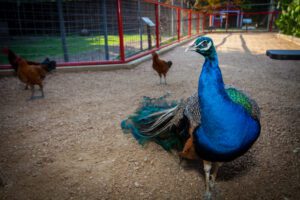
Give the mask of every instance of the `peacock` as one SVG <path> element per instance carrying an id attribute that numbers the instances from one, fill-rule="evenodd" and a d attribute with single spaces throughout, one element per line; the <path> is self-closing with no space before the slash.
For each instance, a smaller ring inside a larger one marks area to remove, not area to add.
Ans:
<path id="1" fill-rule="evenodd" d="M 140 144 L 144 144 L 148 141 L 152 140 L 159 144 L 166 150 L 177 149 L 180 157 L 190 159 L 202 158 L 205 175 L 205 197 L 209 199 L 211 196 L 211 190 L 214 185 L 218 170 L 222 164 L 233 160 L 247 152 L 257 139 L 259 137 L 261 128 L 260 121 L 260 110 L 257 103 L 244 92 L 232 86 L 225 85 L 223 81 L 222 74 L 218 62 L 218 57 L 213 42 L 211 38 L 202 36 L 197 38 L 185 51 L 194 51 L 205 57 L 205 61 L 203 65 L 198 84 L 198 91 L 185 100 L 175 101 L 167 100 L 168 95 L 157 98 L 144 97 L 144 98 L 136 112 L 120 123 L 124 133 L 131 132 Z"/>

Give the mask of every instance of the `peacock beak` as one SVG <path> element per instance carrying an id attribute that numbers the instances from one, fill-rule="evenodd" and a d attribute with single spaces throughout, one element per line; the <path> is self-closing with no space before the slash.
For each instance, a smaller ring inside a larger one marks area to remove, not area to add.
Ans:
<path id="1" fill-rule="evenodd" d="M 196 47 L 195 42 L 197 40 L 192 41 L 194 42 L 189 43 L 188 47 L 185 49 L 185 52 L 190 51 L 196 51 Z"/>
<path id="2" fill-rule="evenodd" d="M 196 50 L 195 46 L 190 46 L 186 48 L 185 51 L 185 52 L 192 51 L 196 51 Z"/>

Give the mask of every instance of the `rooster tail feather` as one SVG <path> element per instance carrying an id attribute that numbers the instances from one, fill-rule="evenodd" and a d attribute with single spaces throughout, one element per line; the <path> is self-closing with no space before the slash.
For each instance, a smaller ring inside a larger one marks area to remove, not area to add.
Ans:
<path id="1" fill-rule="evenodd" d="M 48 58 L 46 58 L 41 64 L 46 71 L 48 72 L 52 71 L 56 69 L 56 61 L 52 60 L 52 61 Z"/>
<path id="2" fill-rule="evenodd" d="M 167 63 L 169 67 L 170 69 L 172 65 L 172 61 L 168 61 Z"/>
<path id="3" fill-rule="evenodd" d="M 154 98 L 144 97 L 140 107 L 137 109 L 135 113 L 131 115 L 126 119 L 121 122 L 121 126 L 125 134 L 126 133 L 131 132 L 132 134 L 139 143 L 143 145 L 148 141 L 153 141 L 162 146 L 165 150 L 169 151 L 173 148 L 178 149 L 182 149 L 183 146 L 182 135 L 178 134 L 177 126 L 174 122 L 174 118 L 179 110 L 179 105 L 176 101 L 169 102 L 165 99 L 167 95 L 159 98 Z"/>

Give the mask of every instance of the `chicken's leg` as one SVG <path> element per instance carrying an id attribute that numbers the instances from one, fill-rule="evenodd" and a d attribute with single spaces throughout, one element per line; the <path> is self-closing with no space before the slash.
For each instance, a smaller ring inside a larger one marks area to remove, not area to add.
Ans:
<path id="1" fill-rule="evenodd" d="M 34 85 L 30 85 L 29 87 L 30 87 L 32 94 L 31 93 L 31 98 L 28 100 L 33 100 L 34 98 Z"/>
<path id="2" fill-rule="evenodd" d="M 159 74 L 160 80 L 160 84 L 162 84 L 162 78 L 161 74 Z"/>
<path id="3" fill-rule="evenodd" d="M 28 100 L 31 100 L 39 98 L 44 98 L 43 84 L 42 86 L 42 84 L 38 84 L 40 88 L 41 92 L 41 96 L 36 97 L 38 96 L 34 96 L 35 91 L 34 90 L 34 85 L 30 86 L 32 93 L 31 98 Z"/>
<path id="4" fill-rule="evenodd" d="M 38 85 L 40 86 L 41 94 L 42 92 L 41 98 L 45 98 L 44 97 L 43 85 L 42 84 Z"/>

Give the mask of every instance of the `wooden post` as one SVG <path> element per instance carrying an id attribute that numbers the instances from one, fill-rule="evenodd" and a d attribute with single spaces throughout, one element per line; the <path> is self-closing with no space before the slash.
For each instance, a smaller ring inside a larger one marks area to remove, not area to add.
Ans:
<path id="1" fill-rule="evenodd" d="M 105 59 L 108 60 L 109 60 L 109 53 L 108 38 L 107 22 L 106 2 L 106 0 L 101 0 L 102 4 L 102 11 L 103 19 L 104 23 L 103 24 L 104 37 L 105 47 L 104 45 L 105 51 Z"/>
<path id="2" fill-rule="evenodd" d="M 57 6 L 59 18 L 60 31 L 61 37 L 62 46 L 64 55 L 64 61 L 67 62 L 69 61 L 68 48 L 67 50 L 66 40 L 66 36 L 64 22 L 63 9 L 62 4 L 62 0 L 58 0 L 57 1 L 56 0 Z"/>
<path id="3" fill-rule="evenodd" d="M 142 18 L 141 13 L 141 0 L 138 0 L 138 14 L 139 28 L 140 42 L 140 50 L 143 50 L 143 45 L 142 36 L 142 32 L 143 26 L 142 28 L 142 23 L 141 16 Z"/>
<path id="4" fill-rule="evenodd" d="M 117 9 L 118 25 L 119 38 L 120 52 L 120 58 L 121 62 L 125 62 L 125 52 L 124 43 L 123 26 L 122 14 L 121 5 L 121 0 L 116 0 L 117 2 Z"/>
<path id="5" fill-rule="evenodd" d="M 149 25 L 147 25 L 147 30 L 148 44 L 148 48 L 149 50 L 152 49 L 152 45 L 151 34 L 151 30 Z"/>

